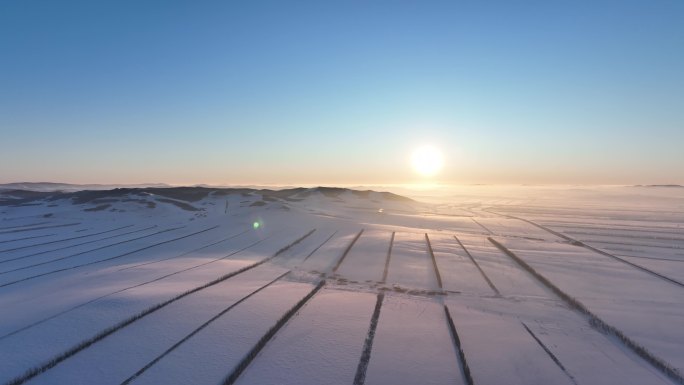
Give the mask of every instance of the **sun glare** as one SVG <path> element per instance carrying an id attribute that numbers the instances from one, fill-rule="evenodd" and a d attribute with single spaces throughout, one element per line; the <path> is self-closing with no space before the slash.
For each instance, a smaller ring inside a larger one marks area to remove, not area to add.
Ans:
<path id="1" fill-rule="evenodd" d="M 440 150 L 432 146 L 423 146 L 414 151 L 411 158 L 411 163 L 414 170 L 422 176 L 429 177 L 433 176 L 439 173 L 443 166 L 443 157 Z"/>

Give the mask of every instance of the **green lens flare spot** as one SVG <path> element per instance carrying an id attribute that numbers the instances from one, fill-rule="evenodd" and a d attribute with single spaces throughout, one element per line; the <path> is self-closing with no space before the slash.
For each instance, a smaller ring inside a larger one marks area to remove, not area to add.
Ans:
<path id="1" fill-rule="evenodd" d="M 256 229 L 258 229 L 260 227 L 260 223 L 256 221 L 253 224 L 253 228 Z"/>

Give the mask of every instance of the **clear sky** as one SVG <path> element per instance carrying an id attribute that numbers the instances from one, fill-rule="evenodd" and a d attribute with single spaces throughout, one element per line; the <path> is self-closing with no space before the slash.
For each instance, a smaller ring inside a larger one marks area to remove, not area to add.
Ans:
<path id="1" fill-rule="evenodd" d="M 426 143 L 440 148 L 445 156 L 444 170 L 432 180 L 451 183 L 578 183 L 619 184 L 684 183 L 684 0 L 555 1 L 319 1 L 66 1 L 9 0 L 0 2 L 0 181 L 53 181 L 78 183 L 275 184 L 357 184 L 404 183 L 419 180 L 409 165 L 411 150 Z"/>

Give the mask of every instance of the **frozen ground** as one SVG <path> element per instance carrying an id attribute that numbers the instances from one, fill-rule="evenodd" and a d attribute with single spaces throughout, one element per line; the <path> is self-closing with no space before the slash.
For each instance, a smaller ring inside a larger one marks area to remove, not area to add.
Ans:
<path id="1" fill-rule="evenodd" d="M 684 188 L 674 187 L 463 187 L 435 192 L 409 191 L 416 200 L 375 192 L 323 188 L 279 190 L 176 188 L 144 188 L 54 193 L 46 185 L 29 192 L 30 185 L 14 185 L 0 191 L 0 384 L 540 384 L 684 384 Z"/>

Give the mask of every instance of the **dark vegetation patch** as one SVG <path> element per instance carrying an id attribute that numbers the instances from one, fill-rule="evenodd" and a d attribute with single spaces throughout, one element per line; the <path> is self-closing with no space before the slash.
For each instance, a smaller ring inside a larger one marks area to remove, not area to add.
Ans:
<path id="1" fill-rule="evenodd" d="M 254 207 L 265 206 L 266 204 L 266 202 L 262 201 L 256 201 L 249 205 L 250 207 Z"/>
<path id="2" fill-rule="evenodd" d="M 91 203 L 98 204 L 113 203 L 117 201 L 143 201 L 142 197 L 156 196 L 171 200 L 186 202 L 190 203 L 199 201 L 210 196 L 224 196 L 238 194 L 244 197 L 250 197 L 260 194 L 263 201 L 271 202 L 279 200 L 300 201 L 315 192 L 319 192 L 329 198 L 338 198 L 343 193 L 349 191 L 362 198 L 369 198 L 371 191 L 359 191 L 336 187 L 294 188 L 280 190 L 237 188 L 185 187 L 152 187 L 148 188 L 117 188 L 109 190 L 86 190 L 74 192 L 46 192 L 23 190 L 0 190 L 0 206 L 33 204 L 42 201 L 51 202 L 61 200 L 69 200 L 74 204 L 84 204 Z M 397 201 L 412 202 L 412 199 L 387 192 L 378 193 L 385 199 Z M 195 211 L 194 206 L 188 205 L 183 209 Z"/>
<path id="3" fill-rule="evenodd" d="M 139 199 L 127 198 L 128 199 L 123 199 L 120 201 L 125 202 L 130 202 L 137 203 L 143 205 L 144 205 L 148 208 L 155 208 L 157 203 L 143 199 Z"/>
<path id="4" fill-rule="evenodd" d="M 266 194 L 272 197 L 283 199 L 289 198 L 293 196 L 301 193 L 309 189 L 303 188 L 290 188 L 292 189 L 274 190 L 261 190 L 262 194 Z"/>
<path id="5" fill-rule="evenodd" d="M 108 198 L 102 198 L 98 199 L 95 199 L 90 202 L 93 203 L 98 204 L 115 203 L 120 201 L 118 199 Z"/>
<path id="6" fill-rule="evenodd" d="M 83 211 L 89 212 L 93 212 L 100 211 L 104 210 L 112 206 L 109 204 L 103 204 L 93 207 L 84 209 Z"/>
<path id="7" fill-rule="evenodd" d="M 43 215 L 44 218 L 48 218 L 53 216 L 53 213 L 48 213 Z"/>
<path id="8" fill-rule="evenodd" d="M 100 199 L 105 199 L 120 198 L 132 194 L 137 194 L 141 192 L 137 189 L 125 188 L 119 188 L 111 190 L 88 190 L 61 194 L 50 197 L 49 200 L 55 200 L 59 199 L 70 198 L 74 204 L 81 204 L 90 203 L 93 201 Z"/>
<path id="9" fill-rule="evenodd" d="M 344 188 L 330 187 L 318 187 L 313 190 L 320 192 L 325 196 L 331 198 L 336 198 L 344 192 L 349 190 Z"/>
<path id="10" fill-rule="evenodd" d="M 251 194 L 254 190 L 253 189 L 243 188 L 215 188 L 211 193 L 211 195 L 216 196 L 225 196 L 235 194 L 240 194 L 243 196 L 251 196 Z"/>
<path id="11" fill-rule="evenodd" d="M 0 190 L 0 195 L 5 196 L 0 198 L 0 205 L 6 202 L 10 202 L 21 203 L 20 201 L 31 201 L 44 198 L 54 194 L 53 192 L 45 192 L 25 190 L 15 189 L 10 189 L 8 190 Z"/>
<path id="12" fill-rule="evenodd" d="M 380 192 L 381 196 L 385 199 L 389 200 L 405 202 L 414 202 L 414 200 L 410 198 L 389 192 Z"/>
<path id="13" fill-rule="evenodd" d="M 184 210 L 189 211 L 199 211 L 199 209 L 186 202 L 182 202 L 170 199 L 161 198 L 157 198 L 157 201 L 161 202 L 166 203 L 172 204 Z"/>

